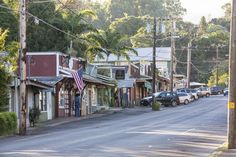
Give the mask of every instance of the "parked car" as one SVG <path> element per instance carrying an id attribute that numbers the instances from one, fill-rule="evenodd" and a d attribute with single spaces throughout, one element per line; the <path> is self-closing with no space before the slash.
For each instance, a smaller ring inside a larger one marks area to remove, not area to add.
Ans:
<path id="1" fill-rule="evenodd" d="M 177 92 L 181 92 L 188 93 L 191 97 L 191 99 L 194 99 L 193 95 L 191 91 L 191 89 L 185 88 L 181 88 L 177 89 Z"/>
<path id="2" fill-rule="evenodd" d="M 179 98 L 177 94 L 178 93 L 172 92 L 162 92 L 157 96 L 156 101 L 157 101 L 164 105 L 165 106 L 170 106 L 168 105 L 175 106 L 180 104 Z"/>
<path id="3" fill-rule="evenodd" d="M 191 97 L 188 93 L 180 92 L 178 93 L 177 94 L 179 98 L 180 103 L 182 103 L 186 105 L 187 104 L 192 101 L 192 98 Z"/>
<path id="4" fill-rule="evenodd" d="M 199 98 L 200 94 L 200 92 L 199 91 L 195 89 L 191 89 L 191 92 L 193 96 L 193 99 L 196 100 Z"/>
<path id="5" fill-rule="evenodd" d="M 226 96 L 228 95 L 228 88 L 225 88 L 223 92 L 223 95 Z"/>
<path id="6" fill-rule="evenodd" d="M 223 93 L 223 88 L 219 86 L 214 86 L 210 88 L 212 96 L 213 95 L 218 95 Z"/>
<path id="7" fill-rule="evenodd" d="M 207 87 L 201 87 L 197 90 L 201 93 L 201 97 L 205 97 L 203 96 L 209 97 L 211 94 L 211 92 L 209 88 Z"/>
<path id="8" fill-rule="evenodd" d="M 152 95 L 149 96 L 144 98 L 142 100 L 141 98 L 140 105 L 143 106 L 151 106 L 152 102 Z M 155 98 L 161 93 L 159 92 L 155 93 L 154 94 Z"/>

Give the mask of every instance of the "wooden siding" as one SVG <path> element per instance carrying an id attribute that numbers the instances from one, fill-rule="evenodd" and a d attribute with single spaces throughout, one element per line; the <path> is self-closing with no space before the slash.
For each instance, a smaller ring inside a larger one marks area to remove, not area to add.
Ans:
<path id="1" fill-rule="evenodd" d="M 56 55 L 52 54 L 53 55 L 45 55 L 41 54 L 43 55 L 27 55 L 27 67 L 26 65 L 27 72 L 27 76 L 34 77 L 49 76 L 56 76 L 57 74 L 57 72 Z"/>

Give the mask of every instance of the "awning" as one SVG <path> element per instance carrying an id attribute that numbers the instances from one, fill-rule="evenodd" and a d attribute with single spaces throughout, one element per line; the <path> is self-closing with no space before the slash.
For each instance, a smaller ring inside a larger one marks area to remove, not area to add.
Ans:
<path id="1" fill-rule="evenodd" d="M 134 85 L 135 79 L 130 79 L 132 80 L 120 80 L 116 81 L 118 82 L 118 88 L 129 88 L 134 87 Z"/>
<path id="2" fill-rule="evenodd" d="M 42 83 L 46 84 L 50 86 L 55 86 L 55 84 L 56 84 L 62 80 L 64 78 L 62 77 L 36 77 L 32 78 L 32 79 Z"/>

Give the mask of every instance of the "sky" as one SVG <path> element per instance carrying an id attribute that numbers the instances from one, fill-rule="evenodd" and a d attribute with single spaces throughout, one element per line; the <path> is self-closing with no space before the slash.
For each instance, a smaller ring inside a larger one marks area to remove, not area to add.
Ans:
<path id="1" fill-rule="evenodd" d="M 197 24 L 200 22 L 200 18 L 203 16 L 205 16 L 207 20 L 210 20 L 211 18 L 220 17 L 224 15 L 224 13 L 222 9 L 221 10 L 221 6 L 227 3 L 227 2 L 231 2 L 231 0 L 180 0 L 183 7 L 187 9 L 187 13 L 184 17 L 185 22 L 186 21 L 189 21 L 195 24 Z"/>

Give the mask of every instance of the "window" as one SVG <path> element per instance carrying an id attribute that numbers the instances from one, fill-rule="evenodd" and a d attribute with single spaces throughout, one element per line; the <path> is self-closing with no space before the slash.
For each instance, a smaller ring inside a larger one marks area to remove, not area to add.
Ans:
<path id="1" fill-rule="evenodd" d="M 111 74 L 110 69 L 99 69 L 101 68 L 97 69 L 97 74 L 109 77 L 112 77 L 110 76 Z"/>
<path id="2" fill-rule="evenodd" d="M 169 97 L 171 96 L 171 93 L 167 93 L 166 96 Z"/>
<path id="3" fill-rule="evenodd" d="M 125 78 L 125 70 L 116 70 L 115 77 L 117 80 L 124 80 Z"/>
<path id="4" fill-rule="evenodd" d="M 41 111 L 47 111 L 47 92 L 43 91 L 41 91 L 39 96 L 40 100 L 40 107 Z"/>
<path id="5" fill-rule="evenodd" d="M 158 97 L 162 98 L 165 97 L 166 97 L 166 93 L 161 93 Z"/>
<path id="6" fill-rule="evenodd" d="M 59 102 L 60 106 L 63 106 L 64 108 L 65 104 L 65 95 L 63 90 L 61 90 L 60 93 L 59 98 Z"/>

